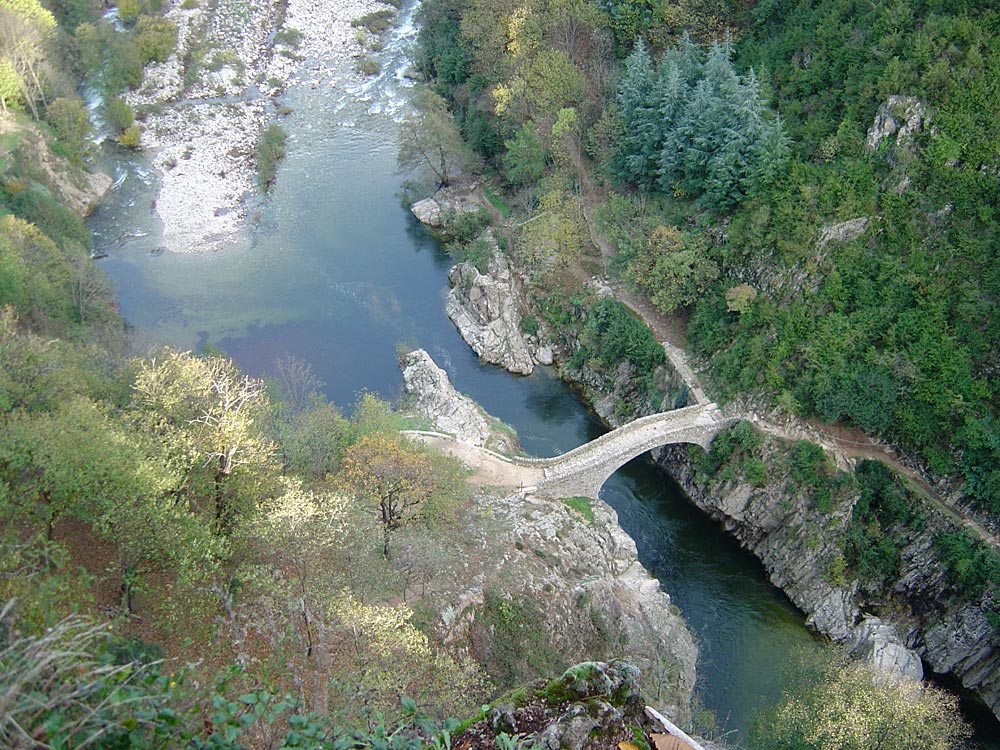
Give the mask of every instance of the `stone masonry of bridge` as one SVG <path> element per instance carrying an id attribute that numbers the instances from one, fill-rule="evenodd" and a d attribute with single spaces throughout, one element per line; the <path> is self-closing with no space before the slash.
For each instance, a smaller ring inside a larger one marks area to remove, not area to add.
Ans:
<path id="1" fill-rule="evenodd" d="M 696 444 L 707 450 L 715 435 L 733 424 L 734 420 L 722 416 L 715 404 L 709 402 L 651 415 L 633 421 L 599 437 L 560 456 L 549 458 L 514 458 L 509 461 L 518 465 L 543 469 L 543 477 L 534 489 L 535 494 L 552 497 L 598 497 L 598 492 L 608 477 L 633 458 L 662 445 L 677 443 L 689 443 Z"/>

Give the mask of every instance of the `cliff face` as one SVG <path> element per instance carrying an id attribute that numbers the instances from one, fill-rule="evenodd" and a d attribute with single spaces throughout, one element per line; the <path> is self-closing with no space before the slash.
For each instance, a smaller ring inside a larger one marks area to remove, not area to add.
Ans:
<path id="1" fill-rule="evenodd" d="M 520 298 L 515 279 L 506 257 L 501 252 L 490 229 L 479 240 L 489 242 L 492 252 L 485 274 L 469 263 L 459 263 L 448 272 L 451 285 L 446 304 L 446 312 L 470 347 L 486 362 L 496 364 L 515 374 L 531 375 L 535 364 L 552 364 L 552 355 L 549 349 L 524 332 L 520 308 Z"/>
<path id="2" fill-rule="evenodd" d="M 720 523 L 762 561 L 770 577 L 808 617 L 808 624 L 883 668 L 915 676 L 920 666 L 907 651 L 919 656 L 934 673 L 952 675 L 1000 715 L 1000 636 L 989 620 L 997 607 L 989 592 L 972 599 L 958 595 L 934 544 L 935 537 L 957 530 L 946 517 L 926 508 L 924 528 L 894 530 L 901 540 L 899 572 L 884 583 L 881 591 L 873 594 L 866 585 L 843 574 L 844 539 L 856 497 L 823 515 L 800 491 L 790 489 L 779 459 L 787 447 L 768 437 L 768 449 L 773 454 L 767 483 L 757 487 L 739 475 L 726 481 L 708 480 L 699 473 L 692 452 L 680 446 L 659 451 L 658 463 L 677 480 L 692 501 Z"/>
<path id="3" fill-rule="evenodd" d="M 585 506 L 573 506 L 520 493 L 498 496 L 485 491 L 477 493 L 467 522 L 470 526 L 467 538 L 480 540 L 476 551 L 465 556 L 463 573 L 434 594 L 442 613 L 433 625 L 444 642 L 469 651 L 481 661 L 499 658 L 518 668 L 520 662 L 540 661 L 547 654 L 568 663 L 589 659 L 625 658 L 640 669 L 642 690 L 648 701 L 679 723 L 688 722 L 697 650 L 691 635 L 669 597 L 639 563 L 634 542 L 620 527 L 616 513 L 601 501 L 591 501 Z M 405 358 L 405 381 L 416 408 L 440 430 L 451 432 L 457 441 L 480 446 L 491 439 L 482 410 L 454 390 L 447 378 L 424 351 L 416 351 Z M 485 653 L 503 646 L 509 654 Z M 516 642 L 508 642 L 513 627 Z"/>

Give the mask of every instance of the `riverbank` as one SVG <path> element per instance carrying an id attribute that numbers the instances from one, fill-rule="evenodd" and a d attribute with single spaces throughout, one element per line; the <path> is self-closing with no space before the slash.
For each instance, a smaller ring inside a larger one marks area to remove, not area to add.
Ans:
<path id="1" fill-rule="evenodd" d="M 317 88 L 334 86 L 334 80 L 342 81 L 352 59 L 361 55 L 364 36 L 351 26 L 353 19 L 389 6 L 374 0 L 349 0 L 329 4 L 316 0 L 266 0 L 258 4 L 224 0 L 193 8 L 181 0 L 172 0 L 165 16 L 178 25 L 178 49 L 165 62 L 148 66 L 141 85 L 126 98 L 143 117 L 142 144 L 159 176 L 159 189 L 152 208 L 162 226 L 161 248 L 170 252 L 193 253 L 217 250 L 245 242 L 260 197 L 254 153 L 260 132 L 270 122 L 287 114 L 277 97 L 287 86 L 298 83 Z"/>

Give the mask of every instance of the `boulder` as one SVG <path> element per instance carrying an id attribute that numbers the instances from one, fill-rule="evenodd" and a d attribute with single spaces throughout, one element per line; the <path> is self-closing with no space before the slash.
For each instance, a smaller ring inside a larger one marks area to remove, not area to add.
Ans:
<path id="1" fill-rule="evenodd" d="M 440 228 L 442 225 L 442 212 L 441 205 L 433 198 L 426 198 L 411 205 L 411 211 L 418 221 L 433 228 Z"/>
<path id="2" fill-rule="evenodd" d="M 893 625 L 877 617 L 866 616 L 855 628 L 849 642 L 849 650 L 852 656 L 864 660 L 875 669 L 899 680 L 921 680 L 923 676 L 923 669 L 920 656 L 904 645 Z"/>
<path id="3" fill-rule="evenodd" d="M 417 219 L 426 225 L 435 228 L 443 228 L 449 216 L 465 213 L 481 212 L 482 206 L 477 196 L 474 186 L 450 186 L 439 189 L 433 196 L 414 203 L 411 207 L 411 211 Z"/>

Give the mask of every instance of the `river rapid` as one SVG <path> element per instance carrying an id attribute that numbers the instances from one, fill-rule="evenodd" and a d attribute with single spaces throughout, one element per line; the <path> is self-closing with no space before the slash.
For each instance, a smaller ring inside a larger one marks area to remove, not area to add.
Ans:
<path id="1" fill-rule="evenodd" d="M 294 112 L 284 120 L 289 149 L 270 197 L 260 205 L 249 240 L 209 254 L 159 253 L 160 231 L 150 207 L 156 196 L 155 173 L 140 159 L 113 151 L 109 155 L 117 184 L 91 221 L 98 248 L 109 255 L 100 262 L 116 283 L 121 311 L 143 346 L 163 342 L 185 349 L 212 347 L 224 351 L 250 374 L 269 375 L 277 358 L 289 353 L 309 362 L 324 383 L 327 396 L 347 411 L 363 389 L 395 399 L 402 385 L 396 354 L 398 346 L 425 348 L 459 388 L 517 430 L 527 452 L 542 456 L 561 454 L 606 430 L 551 369 L 541 368 L 525 379 L 479 363 L 443 312 L 450 259 L 402 204 L 396 162 L 398 118 L 405 112 L 411 85 L 402 75 L 415 34 L 411 10 L 404 9 L 401 22 L 380 54 L 383 73 L 363 81 L 355 79 L 352 60 L 342 61 L 332 83 L 293 83 L 282 100 Z M 720 729 L 739 733 L 758 709 L 778 698 L 790 653 L 816 646 L 799 613 L 766 579 L 762 566 L 682 498 L 674 483 L 640 459 L 614 474 L 600 494 L 618 512 L 622 526 L 637 542 L 640 559 L 669 593 L 699 641 L 698 694 L 703 706 L 715 713 Z"/>

